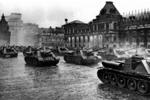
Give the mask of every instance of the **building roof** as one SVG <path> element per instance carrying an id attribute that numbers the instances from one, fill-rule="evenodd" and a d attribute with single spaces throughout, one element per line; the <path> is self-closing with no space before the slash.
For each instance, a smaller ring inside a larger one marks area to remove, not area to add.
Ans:
<path id="1" fill-rule="evenodd" d="M 119 11 L 117 10 L 113 3 L 114 2 L 108 1 L 107 0 L 105 5 L 100 12 L 100 15 L 111 14 L 116 15 L 120 15 Z"/>
<path id="2" fill-rule="evenodd" d="M 79 20 L 75 20 L 73 21 L 65 24 L 62 26 L 64 26 L 68 25 L 66 26 L 71 25 L 75 25 L 73 24 L 80 25 L 87 25 L 87 23 L 85 23 Z"/>
<path id="3" fill-rule="evenodd" d="M 70 25 L 72 23 L 84 24 L 86 24 L 79 20 L 75 20 L 71 22 L 70 21 Z"/>
<path id="4" fill-rule="evenodd" d="M 62 27 L 73 25 L 88 25 L 88 24 L 83 22 L 79 20 L 74 20 L 74 21 L 67 23 L 61 26 L 64 26 Z"/>

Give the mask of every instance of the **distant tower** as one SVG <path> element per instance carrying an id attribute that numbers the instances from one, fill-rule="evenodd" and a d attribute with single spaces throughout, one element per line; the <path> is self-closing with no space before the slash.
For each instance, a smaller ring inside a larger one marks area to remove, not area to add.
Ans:
<path id="1" fill-rule="evenodd" d="M 2 14 L 1 19 L 0 23 L 1 22 L 2 23 L 6 23 L 6 26 L 8 22 L 5 20 L 5 18 L 4 14 Z"/>
<path id="2" fill-rule="evenodd" d="M 5 20 L 5 17 L 3 13 L 2 16 L 1 20 Z"/>
<path id="3" fill-rule="evenodd" d="M 24 30 L 22 30 L 23 28 L 22 14 L 20 13 L 11 13 L 10 15 L 5 17 L 6 21 L 8 21 L 9 29 L 11 33 L 10 41 L 10 45 L 23 45 L 24 35 L 22 31 Z"/>
<path id="4" fill-rule="evenodd" d="M 10 42 L 10 37 L 11 33 L 9 32 L 9 28 L 8 23 L 5 19 L 5 18 L 4 14 L 2 14 L 0 22 L 0 45 L 8 45 Z"/>

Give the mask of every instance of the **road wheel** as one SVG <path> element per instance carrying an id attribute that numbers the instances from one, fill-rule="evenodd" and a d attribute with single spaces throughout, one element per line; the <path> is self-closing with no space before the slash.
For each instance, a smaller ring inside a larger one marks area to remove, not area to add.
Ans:
<path id="1" fill-rule="evenodd" d="M 130 78 L 129 80 L 128 78 L 127 85 L 128 89 L 132 91 L 136 90 L 136 88 L 137 84 L 135 79 Z"/>
<path id="2" fill-rule="evenodd" d="M 28 60 L 30 65 L 33 65 L 33 61 L 32 58 L 29 58 Z"/>
<path id="3" fill-rule="evenodd" d="M 103 77 L 102 78 L 104 83 L 109 83 L 109 74 L 107 73 L 103 73 Z"/>
<path id="4" fill-rule="evenodd" d="M 26 64 L 30 64 L 30 59 L 25 57 L 25 60 Z"/>
<path id="5" fill-rule="evenodd" d="M 140 94 L 144 94 L 148 93 L 149 88 L 148 83 L 143 81 L 139 81 L 137 87 L 138 91 Z"/>
<path id="6" fill-rule="evenodd" d="M 112 73 L 111 73 L 109 77 L 110 79 L 110 84 L 112 85 L 116 85 L 117 83 L 117 78 L 116 74 Z"/>
<path id="7" fill-rule="evenodd" d="M 126 81 L 125 77 L 121 76 L 119 76 L 118 79 L 118 85 L 120 88 L 124 88 L 126 85 Z"/>
<path id="8" fill-rule="evenodd" d="M 38 60 L 34 58 L 33 60 L 32 58 L 32 62 L 34 66 L 37 66 L 38 64 Z"/>

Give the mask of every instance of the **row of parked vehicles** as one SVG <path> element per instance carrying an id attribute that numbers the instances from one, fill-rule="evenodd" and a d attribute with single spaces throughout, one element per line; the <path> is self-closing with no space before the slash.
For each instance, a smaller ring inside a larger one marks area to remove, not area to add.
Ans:
<path id="1" fill-rule="evenodd" d="M 26 64 L 36 66 L 41 66 L 56 65 L 58 64 L 60 59 L 57 57 L 56 56 L 56 55 L 63 56 L 64 56 L 64 60 L 68 63 L 83 65 L 91 65 L 99 63 L 100 60 L 101 59 L 96 56 L 95 56 L 93 52 L 89 51 L 77 50 L 69 50 L 65 48 L 59 48 L 56 50 L 49 48 L 34 48 L 30 46 L 28 47 L 27 47 L 22 50 Z M 0 48 L 0 56 L 4 58 L 16 57 L 18 56 L 18 52 L 16 48 L 11 46 L 4 46 Z"/>
<path id="2" fill-rule="evenodd" d="M 139 53 L 139 55 L 137 50 L 131 50 L 133 51 L 127 50 L 121 50 L 117 49 L 109 50 L 110 54 L 105 50 L 103 50 L 99 51 L 96 55 L 93 51 L 85 50 L 75 50 L 61 49 L 57 50 L 49 49 L 26 47 L 23 51 L 24 59 L 26 63 L 27 64 L 35 66 L 43 66 L 56 65 L 58 64 L 60 59 L 55 55 L 63 55 L 65 62 L 68 63 L 76 64 L 81 65 L 89 65 L 98 64 L 101 60 L 101 62 L 103 66 L 99 68 L 97 72 L 97 76 L 104 84 L 108 84 L 119 87 L 120 88 L 126 88 L 132 91 L 134 91 L 140 94 L 145 95 L 150 94 L 150 61 L 148 58 L 150 55 L 150 49 L 142 49 L 141 51 L 145 50 L 143 51 L 146 53 Z M 0 47 L 0 57 L 6 58 L 13 57 L 17 57 L 18 53 L 16 49 L 8 46 L 9 47 Z M 100 55 L 101 57 L 97 56 Z"/>
<path id="3" fill-rule="evenodd" d="M 56 65 L 59 61 L 59 57 L 58 59 L 55 55 L 63 55 L 64 57 L 65 62 L 74 64 L 83 65 L 90 65 L 97 64 L 99 63 L 101 59 L 100 59 L 91 52 L 80 50 L 65 50 L 64 52 L 64 48 L 63 50 L 62 48 L 63 52 L 59 52 L 62 54 L 58 54 L 58 52 L 55 54 L 53 53 L 51 49 L 44 50 L 42 49 L 38 49 L 28 48 L 27 51 L 24 51 L 25 60 L 27 64 L 38 65 Z"/>

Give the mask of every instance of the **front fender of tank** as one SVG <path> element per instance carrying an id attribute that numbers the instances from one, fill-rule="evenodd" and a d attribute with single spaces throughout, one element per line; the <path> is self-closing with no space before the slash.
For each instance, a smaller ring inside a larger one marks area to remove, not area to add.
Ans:
<path id="1" fill-rule="evenodd" d="M 99 79 L 99 80 L 103 82 L 103 77 L 102 79 L 103 76 L 103 72 L 104 74 L 106 72 L 105 68 L 101 67 L 99 67 L 97 72 L 97 76 Z"/>

